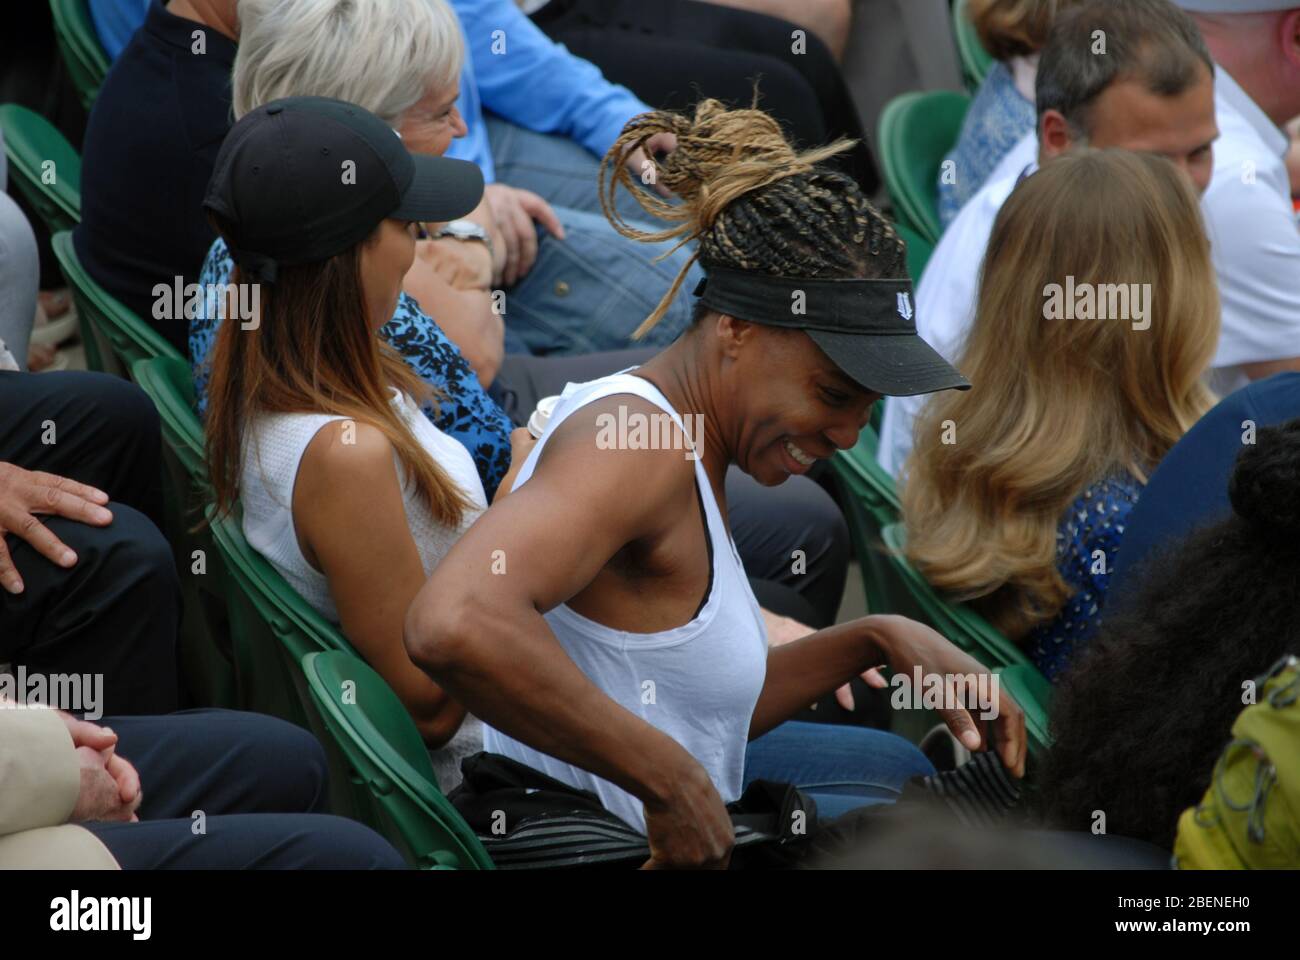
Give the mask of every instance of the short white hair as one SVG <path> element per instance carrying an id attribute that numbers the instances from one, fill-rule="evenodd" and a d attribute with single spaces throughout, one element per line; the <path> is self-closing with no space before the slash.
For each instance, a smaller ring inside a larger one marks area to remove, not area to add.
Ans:
<path id="1" fill-rule="evenodd" d="M 396 128 L 408 109 L 430 92 L 452 87 L 462 68 L 464 47 L 458 18 L 445 0 L 240 0 L 238 7 L 240 34 L 232 81 L 233 107 L 236 120 L 260 105 L 288 96 L 316 96 L 329 97 L 357 104 Z"/>

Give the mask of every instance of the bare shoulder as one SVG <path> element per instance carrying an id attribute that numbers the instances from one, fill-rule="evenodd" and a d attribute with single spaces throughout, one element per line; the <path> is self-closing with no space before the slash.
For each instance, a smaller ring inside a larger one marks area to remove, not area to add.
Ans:
<path id="1" fill-rule="evenodd" d="M 601 398 L 572 413 L 556 428 L 543 449 L 535 475 L 570 476 L 581 475 L 603 485 L 619 485 L 629 483 L 644 496 L 669 496 L 693 489 L 694 478 L 692 438 L 660 407 L 638 395 L 620 394 Z"/>
<path id="2" fill-rule="evenodd" d="M 373 424 L 363 421 L 346 419 L 332 421 L 319 429 L 303 453 L 295 486 L 295 499 L 304 495 L 310 498 L 348 499 L 352 497 L 363 497 L 390 482 L 397 483 L 397 474 L 393 458 L 394 448 L 382 431 Z"/>

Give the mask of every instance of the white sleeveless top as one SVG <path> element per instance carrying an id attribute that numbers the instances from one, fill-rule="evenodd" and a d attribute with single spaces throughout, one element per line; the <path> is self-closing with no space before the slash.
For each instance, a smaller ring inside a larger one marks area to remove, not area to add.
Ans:
<path id="1" fill-rule="evenodd" d="M 312 607 L 336 625 L 340 619 L 325 576 L 308 563 L 300 548 L 292 515 L 292 496 L 301 458 L 310 442 L 326 424 L 349 418 L 332 414 L 293 413 L 256 415 L 247 426 L 241 473 L 242 530 L 251 547 L 261 554 Z M 455 530 L 436 521 L 405 475 L 405 470 L 394 452 L 408 524 L 427 578 L 467 527 L 487 508 L 486 497 L 474 461 L 465 447 L 433 426 L 410 397 L 393 389 L 392 401 L 418 440 L 472 504 Z M 468 715 L 457 734 L 443 747 L 430 753 L 444 793 L 460 782 L 459 760 L 482 749 L 482 723 Z M 364 518 L 353 518 L 347 522 L 364 523 Z"/>
<path id="2" fill-rule="evenodd" d="M 765 679 L 768 647 L 764 621 L 737 552 L 722 519 L 701 459 L 693 465 L 712 551 L 711 586 L 705 603 L 695 618 L 680 627 L 655 633 L 634 633 L 613 629 L 590 620 L 561 603 L 544 617 L 572 661 L 611 699 L 676 740 L 703 765 L 725 803 L 737 799 L 741 792 L 745 751 L 752 714 Z M 597 794 L 605 808 L 641 831 L 646 830 L 642 801 L 601 777 L 540 752 L 485 725 L 485 749 L 512 758 L 561 781 Z M 664 410 L 680 428 L 683 421 L 660 391 L 645 379 L 624 372 L 583 384 L 568 384 L 541 437 L 518 474 L 514 489 L 528 481 L 551 432 L 573 412 L 594 401 L 611 395 L 634 394 Z M 650 430 L 650 437 L 667 432 Z"/>

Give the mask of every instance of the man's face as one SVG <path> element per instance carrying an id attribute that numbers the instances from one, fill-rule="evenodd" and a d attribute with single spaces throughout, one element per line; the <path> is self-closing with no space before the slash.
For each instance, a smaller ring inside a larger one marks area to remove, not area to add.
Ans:
<path id="1" fill-rule="evenodd" d="M 1212 143 L 1218 136 L 1215 112 L 1212 74 L 1206 69 L 1199 81 L 1177 95 L 1165 96 L 1152 92 L 1140 81 L 1120 81 L 1105 89 L 1095 100 L 1088 115 L 1088 145 L 1097 149 L 1118 148 L 1164 156 L 1185 172 L 1201 194 L 1205 191 L 1211 180 L 1213 165 Z"/>

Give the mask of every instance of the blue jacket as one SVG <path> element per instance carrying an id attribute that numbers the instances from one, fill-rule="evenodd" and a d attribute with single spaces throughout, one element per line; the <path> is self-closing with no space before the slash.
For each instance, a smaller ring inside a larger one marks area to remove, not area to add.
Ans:
<path id="1" fill-rule="evenodd" d="M 461 95 L 457 105 L 469 130 L 467 135 L 454 141 L 446 154 L 478 164 L 489 182 L 496 178 L 482 111 L 486 110 L 525 129 L 569 137 L 599 157 L 607 151 L 630 118 L 651 109 L 626 88 L 606 81 L 597 66 L 570 54 L 564 46 L 551 40 L 510 0 L 450 0 L 464 32 L 467 52 L 461 78 Z"/>

